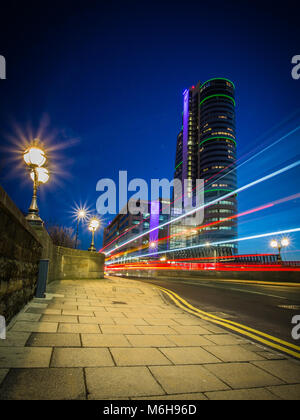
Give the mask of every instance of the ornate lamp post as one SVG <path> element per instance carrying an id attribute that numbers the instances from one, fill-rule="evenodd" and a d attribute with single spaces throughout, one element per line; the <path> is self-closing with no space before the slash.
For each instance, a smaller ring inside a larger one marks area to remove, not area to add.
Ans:
<path id="1" fill-rule="evenodd" d="M 287 247 L 290 243 L 289 239 L 285 238 L 284 238 L 280 241 L 276 240 L 273 240 L 270 242 L 270 246 L 273 248 L 277 248 L 278 250 L 278 260 L 281 264 L 282 261 L 281 250 L 283 247 Z"/>
<path id="2" fill-rule="evenodd" d="M 79 209 L 76 213 L 77 225 L 76 229 L 75 244 L 75 249 L 77 249 L 78 236 L 79 228 L 79 223 L 80 221 L 85 219 L 87 214 L 86 210 L 84 209 Z"/>
<path id="3" fill-rule="evenodd" d="M 47 169 L 41 166 L 45 165 L 46 159 L 45 152 L 37 146 L 30 147 L 24 152 L 23 157 L 25 162 L 28 166 L 30 170 L 30 176 L 33 182 L 33 194 L 32 199 L 26 219 L 30 222 L 36 224 L 40 224 L 43 222 L 39 216 L 39 212 L 37 204 L 37 190 L 39 185 L 46 183 L 49 179 L 49 173 Z"/>
<path id="4" fill-rule="evenodd" d="M 96 250 L 94 242 L 94 239 L 95 231 L 99 228 L 100 224 L 100 220 L 95 217 L 90 220 L 88 229 L 92 232 L 92 241 L 90 246 L 88 250 L 89 251 L 95 252 Z"/>

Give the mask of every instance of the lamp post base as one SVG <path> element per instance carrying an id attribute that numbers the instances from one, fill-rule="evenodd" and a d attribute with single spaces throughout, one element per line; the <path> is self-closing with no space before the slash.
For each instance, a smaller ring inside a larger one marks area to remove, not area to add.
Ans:
<path id="1" fill-rule="evenodd" d="M 94 245 L 91 245 L 88 250 L 88 251 L 92 252 L 96 252 L 96 249 Z"/>

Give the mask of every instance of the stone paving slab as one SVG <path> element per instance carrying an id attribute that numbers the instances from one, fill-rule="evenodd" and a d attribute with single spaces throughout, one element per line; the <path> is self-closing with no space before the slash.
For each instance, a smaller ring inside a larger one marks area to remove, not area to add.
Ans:
<path id="1" fill-rule="evenodd" d="M 265 360 L 263 357 L 256 353 L 242 348 L 238 345 L 228 345 L 220 346 L 222 345 L 216 346 L 218 345 L 210 346 L 204 346 L 205 350 L 215 355 L 216 357 L 224 362 L 237 362 L 261 360 Z"/>
<path id="2" fill-rule="evenodd" d="M 160 292 L 152 285 L 132 280 L 110 277 L 110 279 L 78 281 L 66 280 L 49 284 L 46 299 L 33 299 L 15 318 L 8 327 L 7 340 L 0 340 L 0 399 L 151 399 L 155 400 L 222 399 L 236 400 L 241 399 L 300 399 L 300 363 L 287 358 L 283 355 L 227 331 L 206 320 L 201 319 L 186 312 L 163 299 Z"/>
<path id="3" fill-rule="evenodd" d="M 183 334 L 181 335 L 169 335 L 168 338 L 170 340 L 178 346 L 183 347 L 188 347 L 197 346 L 195 347 L 202 346 L 208 346 L 212 344 L 212 342 L 200 335 L 187 334 Z"/>
<path id="4" fill-rule="evenodd" d="M 58 323 L 42 322 L 29 322 L 17 321 L 12 328 L 12 331 L 27 332 L 43 332 L 45 333 L 56 332 L 58 327 Z"/>
<path id="5" fill-rule="evenodd" d="M 142 334 L 150 335 L 152 334 L 165 335 L 174 334 L 174 329 L 173 329 L 168 326 L 139 326 L 139 329 Z"/>
<path id="6" fill-rule="evenodd" d="M 89 309 L 90 310 L 67 310 L 63 309 L 62 311 L 62 315 L 67 316 L 71 315 L 72 316 L 87 316 L 92 317 L 94 316 L 94 312 L 93 311 Z"/>
<path id="7" fill-rule="evenodd" d="M 12 369 L 9 373 L 0 387 L 0 399 L 5 400 L 72 400 L 77 400 L 86 399 L 86 393 L 83 373 L 83 369 L 73 369 L 51 368 L 49 369 Z"/>
<path id="8" fill-rule="evenodd" d="M 149 320 L 147 320 L 140 318 L 128 318 L 122 317 L 124 318 L 113 317 L 115 324 L 120 325 L 133 325 L 137 326 L 142 325 L 149 325 Z"/>
<path id="9" fill-rule="evenodd" d="M 105 348 L 55 348 L 53 354 L 51 361 L 51 367 L 95 367 L 110 366 L 114 366 L 114 363 L 110 354 L 109 350 Z"/>
<path id="10" fill-rule="evenodd" d="M 81 347 L 81 342 L 79 334 L 70 333 L 66 334 L 60 333 L 32 333 L 26 345 L 28 346 L 41 347 Z"/>
<path id="11" fill-rule="evenodd" d="M 113 326 L 107 325 L 101 325 L 101 330 L 103 334 L 141 334 L 141 333 L 138 328 L 132 325 L 111 325 Z"/>
<path id="12" fill-rule="evenodd" d="M 249 363 L 225 363 L 227 364 L 209 365 L 205 365 L 206 369 L 226 383 L 234 389 L 243 388 L 255 388 L 268 386 L 273 385 L 278 385 L 283 383 L 280 379 L 268 373 Z"/>
<path id="13" fill-rule="evenodd" d="M 175 326 L 173 325 L 172 327 L 175 332 L 176 333 L 180 334 L 184 334 L 184 335 L 188 334 L 193 335 L 191 334 L 201 335 L 210 334 L 210 332 L 202 327 L 197 325 L 189 326 Z"/>
<path id="14" fill-rule="evenodd" d="M 279 397 L 285 400 L 296 400 L 300 401 L 300 384 L 295 384 L 297 385 L 287 385 L 268 387 L 267 389 L 274 394 Z"/>
<path id="15" fill-rule="evenodd" d="M 18 332 L 8 331 L 6 335 L 6 339 L 4 340 L 0 340 L 0 348 L 3 347 L 24 347 L 31 334 L 30 332 Z"/>
<path id="16" fill-rule="evenodd" d="M 177 346 L 168 338 L 171 336 L 157 335 L 126 335 L 126 337 L 133 347 L 166 347 Z"/>
<path id="17" fill-rule="evenodd" d="M 100 330 L 98 324 L 78 324 L 60 323 L 58 328 L 58 332 L 61 333 L 100 333 Z"/>
<path id="18" fill-rule="evenodd" d="M 108 316 L 88 316 L 90 317 L 84 316 L 79 316 L 79 323 L 84 324 L 92 324 L 111 325 L 116 325 L 116 324 L 112 318 Z"/>
<path id="19" fill-rule="evenodd" d="M 174 319 L 170 318 L 159 318 L 157 319 L 149 317 L 145 317 L 143 318 L 147 321 L 148 325 L 157 326 L 171 326 L 173 325 L 178 326 L 179 324 Z"/>
<path id="20" fill-rule="evenodd" d="M 41 318 L 41 322 L 45 322 L 62 323 L 78 323 L 78 320 L 76 316 L 57 315 L 50 315 L 46 314 L 48 315 L 43 315 Z"/>
<path id="21" fill-rule="evenodd" d="M 223 329 L 219 327 L 214 324 L 208 323 L 206 322 L 204 326 L 209 331 L 211 332 L 209 333 L 218 334 L 224 334 L 224 330 Z M 247 342 L 246 339 L 245 341 Z"/>
<path id="22" fill-rule="evenodd" d="M 28 308 L 26 312 L 31 313 L 36 313 L 46 315 L 61 315 L 62 310 L 60 309 L 50 309 L 32 308 Z"/>
<path id="23" fill-rule="evenodd" d="M 70 310 L 78 310 L 78 305 L 64 304 L 57 304 L 53 303 L 55 304 L 50 304 L 48 307 L 48 309 L 53 309 Z"/>
<path id="24" fill-rule="evenodd" d="M 176 323 L 182 326 L 191 326 L 196 325 L 203 326 L 203 322 L 199 319 L 190 317 L 179 317 L 173 316 L 173 320 L 177 322 Z"/>
<path id="25" fill-rule="evenodd" d="M 156 348 L 147 348 L 112 348 L 111 352 L 117 366 L 138 366 L 161 365 L 168 365 L 172 363 Z"/>
<path id="26" fill-rule="evenodd" d="M 16 347 L 2 347 L 0 354 L 0 368 L 18 368 L 29 367 L 33 368 L 42 367 L 49 367 L 50 360 L 52 352 L 52 348 L 38 348 Z"/>
<path id="27" fill-rule="evenodd" d="M 194 392 L 196 393 L 215 390 L 225 390 L 229 388 L 227 385 L 214 375 L 212 374 L 203 367 L 199 365 L 190 365 L 188 366 L 157 366 L 149 368 L 154 376 L 158 381 L 167 393 L 171 394 L 182 393 L 180 394 Z"/>
<path id="28" fill-rule="evenodd" d="M 28 313 L 24 312 L 24 313 L 19 314 L 18 319 L 20 321 L 38 321 L 40 320 L 42 315 L 40 314 Z"/>
<path id="29" fill-rule="evenodd" d="M 31 308 L 34 308 L 45 309 L 49 306 L 48 305 L 47 303 L 38 303 L 33 301 L 31 302 L 30 302 L 28 306 Z"/>
<path id="30" fill-rule="evenodd" d="M 281 354 L 277 353 L 273 353 L 269 351 L 257 351 L 257 354 L 261 356 L 263 359 L 272 360 L 282 360 L 286 358 Z"/>
<path id="31" fill-rule="evenodd" d="M 253 362 L 256 366 L 260 368 L 274 376 L 279 378 L 287 383 L 291 384 L 299 382 L 300 378 L 300 365 L 292 362 L 288 360 L 281 360 L 277 361 L 263 361 Z"/>
<path id="32" fill-rule="evenodd" d="M 187 365 L 195 364 L 218 363 L 221 361 L 216 357 L 202 348 L 200 347 L 177 347 L 173 348 L 161 348 L 162 353 L 166 355 L 175 365 L 182 365 L 189 364 Z"/>
<path id="33" fill-rule="evenodd" d="M 78 306 L 78 310 L 83 310 L 83 311 L 87 310 L 95 312 L 97 312 L 102 315 L 103 315 L 107 314 L 108 316 L 106 308 L 102 305 L 96 306 L 95 304 L 91 305 L 85 304 L 87 305 L 80 305 Z"/>
<path id="34" fill-rule="evenodd" d="M 258 388 L 254 389 L 250 389 L 234 390 L 225 391 L 209 392 L 204 395 L 210 400 L 255 400 L 259 401 L 266 400 L 278 400 L 278 398 L 275 394 L 264 388 Z"/>
<path id="35" fill-rule="evenodd" d="M 124 335 L 118 334 L 81 334 L 82 345 L 85 347 L 131 347 L 131 345 Z"/>
<path id="36" fill-rule="evenodd" d="M 144 396 L 162 395 L 165 393 L 146 367 L 114 367 L 110 368 L 86 368 L 86 375 L 87 389 L 89 394 L 93 394 L 95 398 L 99 399 L 106 398 L 118 398 Z"/>
<path id="37" fill-rule="evenodd" d="M 223 333 L 218 335 L 212 334 L 206 337 L 209 341 L 211 341 L 216 344 L 221 346 L 226 345 L 228 345 L 241 344 L 246 342 L 247 341 L 237 336 L 234 336 L 230 334 L 224 334 L 224 330 L 223 329 Z"/>

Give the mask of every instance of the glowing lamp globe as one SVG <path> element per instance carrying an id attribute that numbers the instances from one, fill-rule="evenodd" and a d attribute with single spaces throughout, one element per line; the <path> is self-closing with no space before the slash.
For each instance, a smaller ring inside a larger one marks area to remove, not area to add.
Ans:
<path id="1" fill-rule="evenodd" d="M 37 182 L 43 184 L 45 184 L 49 179 L 49 173 L 47 169 L 42 167 L 38 167 L 35 169 L 37 176 Z M 34 170 L 32 170 L 30 174 L 32 180 L 34 181 Z"/>
<path id="2" fill-rule="evenodd" d="M 37 147 L 30 147 L 24 152 L 23 157 L 26 164 L 30 166 L 34 166 L 39 167 L 43 166 L 46 161 L 46 159 L 45 154 L 43 150 Z"/>
<path id="3" fill-rule="evenodd" d="M 85 210 L 79 210 L 77 214 L 78 216 L 78 218 L 85 218 L 86 214 Z"/>
<path id="4" fill-rule="evenodd" d="M 289 239 L 285 238 L 283 238 L 281 242 L 281 245 L 284 247 L 288 246 L 290 242 L 289 243 Z"/>
<path id="5" fill-rule="evenodd" d="M 97 219 L 92 219 L 90 222 L 89 226 L 89 230 L 91 231 L 95 230 L 93 231 L 97 230 L 100 224 L 99 220 Z"/>
<path id="6" fill-rule="evenodd" d="M 273 248 L 277 248 L 278 246 L 278 242 L 276 240 L 272 240 L 270 243 L 270 246 Z"/>

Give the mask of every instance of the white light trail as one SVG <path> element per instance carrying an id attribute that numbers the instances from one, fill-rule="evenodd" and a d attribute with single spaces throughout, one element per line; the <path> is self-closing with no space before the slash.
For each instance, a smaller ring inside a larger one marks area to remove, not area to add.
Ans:
<path id="1" fill-rule="evenodd" d="M 270 145 L 265 147 L 265 148 L 255 154 L 243 162 L 234 167 L 229 171 L 223 174 L 219 177 L 210 182 L 208 185 L 206 185 L 207 188 L 213 184 L 213 183 L 218 182 L 233 172 L 237 171 L 239 169 L 247 163 L 251 161 L 255 158 L 269 149 L 273 147 L 291 135 L 300 130 L 300 126 L 297 127 L 281 137 Z M 102 248 L 103 250 L 106 248 L 118 239 L 118 237 L 111 242 L 111 243 L 107 245 Z M 105 254 L 109 255 L 115 249 L 110 249 L 112 250 L 108 250 Z M 198 193 L 203 191 L 203 187 L 199 192 Z M 184 195 L 182 195 L 183 199 Z M 119 246 L 123 246 L 123 244 Z M 124 235 L 119 235 L 122 236 Z M 117 249 L 119 248 L 114 248 Z"/>
<path id="2" fill-rule="evenodd" d="M 300 232 L 300 227 L 296 228 L 274 232 L 266 233 L 250 236 L 234 239 L 223 241 L 210 243 L 210 246 L 214 246 L 221 245 L 234 242 L 239 242 L 249 240 L 257 239 L 266 237 L 275 236 L 291 233 Z M 148 257 L 153 255 L 170 253 L 171 252 L 181 251 L 198 248 L 202 247 L 206 247 L 208 246 L 204 243 L 187 247 L 161 251 L 157 251 L 153 253 L 149 253 L 133 257 L 126 258 L 124 257 L 111 262 L 106 264 L 107 265 L 115 264 L 119 262 L 123 262 L 128 260 L 139 259 L 144 257 Z"/>
<path id="3" fill-rule="evenodd" d="M 168 225 L 176 222 L 184 218 L 193 214 L 198 211 L 215 204 L 222 200 L 225 200 L 233 195 L 237 194 L 252 187 L 270 179 L 296 167 L 300 164 L 300 160 L 299 160 L 285 167 L 278 170 L 259 179 L 251 182 L 247 184 L 216 199 L 200 206 L 192 209 L 186 213 L 183 214 L 175 218 L 146 231 L 141 234 L 136 236 L 132 238 L 120 245 L 116 247 L 112 250 L 106 252 L 105 255 L 110 255 L 111 252 L 115 251 L 132 242 L 160 228 L 164 227 Z"/>

